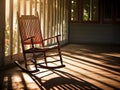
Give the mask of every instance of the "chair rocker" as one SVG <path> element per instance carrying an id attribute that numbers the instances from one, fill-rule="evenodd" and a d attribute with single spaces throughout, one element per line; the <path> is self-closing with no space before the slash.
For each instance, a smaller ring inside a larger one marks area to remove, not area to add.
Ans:
<path id="1" fill-rule="evenodd" d="M 26 70 L 28 70 L 29 72 L 28 65 L 29 65 L 28 62 L 29 61 L 27 55 L 28 54 L 32 55 L 32 58 L 30 59 L 35 67 L 35 70 L 38 70 L 38 68 L 57 69 L 56 68 L 66 67 L 65 66 L 63 63 L 60 47 L 59 36 L 61 35 L 57 35 L 46 39 L 43 39 L 41 30 L 39 18 L 38 13 L 36 14 L 38 15 L 21 15 L 21 17 L 17 11 L 18 25 L 18 26 L 20 34 L 22 47 L 24 62 Z M 48 61 L 48 57 L 52 56 L 53 55 L 47 56 L 47 54 L 48 52 L 53 50 L 56 49 L 58 53 L 56 54 L 58 55 L 55 55 L 59 57 L 59 60 L 56 60 L 56 59 L 53 61 Z M 52 46 L 47 46 L 45 45 L 45 41 L 51 40 L 49 39 L 53 39 L 56 40 L 56 44 Z M 49 66 L 48 63 L 55 63 L 53 62 L 58 62 L 59 64 L 60 65 L 56 64 L 54 65 L 56 66 Z M 38 62 L 39 58 L 40 60 L 42 56 L 42 58 L 43 62 L 41 63 Z M 26 46 L 30 45 L 29 46 L 29 47 Z M 15 63 L 18 64 L 18 62 Z"/>

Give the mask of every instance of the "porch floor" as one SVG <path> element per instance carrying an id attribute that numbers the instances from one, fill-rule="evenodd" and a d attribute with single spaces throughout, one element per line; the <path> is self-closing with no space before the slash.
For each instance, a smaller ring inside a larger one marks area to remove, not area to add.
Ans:
<path id="1" fill-rule="evenodd" d="M 49 89 L 54 90 L 120 90 L 120 47 L 116 45 L 94 45 L 88 44 L 90 45 L 73 44 L 69 44 L 62 47 L 62 55 L 64 63 L 66 66 L 66 67 L 54 70 L 50 70 L 41 68 L 39 69 L 41 70 L 33 75 L 30 75 L 26 73 L 21 71 L 18 67 L 11 68 L 5 71 L 1 72 L 0 77 L 0 88 L 4 90 L 51 90 Z"/>

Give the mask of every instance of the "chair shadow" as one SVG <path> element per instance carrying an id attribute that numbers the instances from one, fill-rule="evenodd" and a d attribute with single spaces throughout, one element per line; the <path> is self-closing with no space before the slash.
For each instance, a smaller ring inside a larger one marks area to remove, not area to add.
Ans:
<path id="1" fill-rule="evenodd" d="M 53 89 L 62 90 L 102 90 L 102 89 L 96 86 L 91 83 L 88 82 L 69 73 L 58 70 L 52 70 L 53 73 L 59 75 L 59 77 L 55 77 L 54 79 L 54 77 L 50 79 L 45 81 L 43 84 L 42 79 L 43 78 L 40 78 L 35 75 L 28 73 L 29 75 L 35 82 L 39 87 L 41 90 L 45 89 L 47 90 L 51 90 L 51 89 L 55 90 Z"/>

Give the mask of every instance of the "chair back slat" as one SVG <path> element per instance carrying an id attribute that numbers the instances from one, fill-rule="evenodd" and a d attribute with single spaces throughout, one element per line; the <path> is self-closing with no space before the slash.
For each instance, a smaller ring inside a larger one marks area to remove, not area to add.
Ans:
<path id="1" fill-rule="evenodd" d="M 24 44 L 31 44 L 30 40 L 26 40 L 27 38 L 34 37 L 33 40 L 35 45 L 36 44 L 41 44 L 42 42 L 42 36 L 40 24 L 38 16 L 28 15 L 22 15 L 19 19 L 19 23 L 20 27 L 19 25 L 20 28 L 19 28 L 21 35 L 22 38 L 24 42 Z M 27 41 L 24 41 L 25 40 Z"/>

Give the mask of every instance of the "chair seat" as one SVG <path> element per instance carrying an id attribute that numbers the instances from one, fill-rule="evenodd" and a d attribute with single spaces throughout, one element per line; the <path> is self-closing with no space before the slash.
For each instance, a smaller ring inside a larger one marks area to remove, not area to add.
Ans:
<path id="1" fill-rule="evenodd" d="M 58 48 L 58 46 L 56 45 L 52 45 L 54 46 L 50 46 L 38 48 L 32 48 L 25 50 L 25 53 L 29 53 L 38 52 L 42 52 L 47 51 Z"/>

